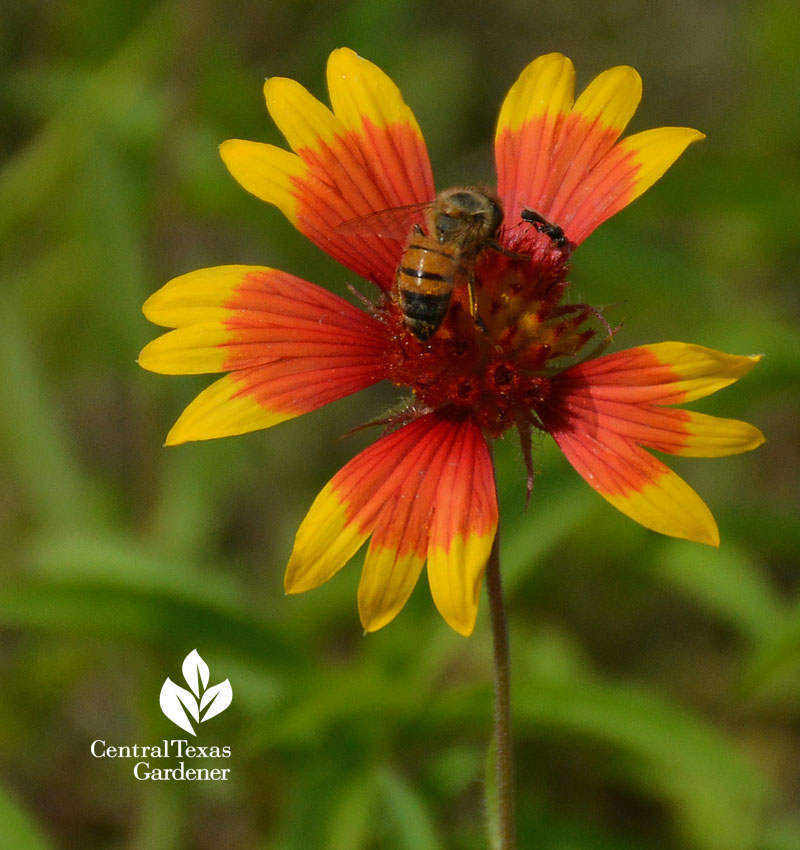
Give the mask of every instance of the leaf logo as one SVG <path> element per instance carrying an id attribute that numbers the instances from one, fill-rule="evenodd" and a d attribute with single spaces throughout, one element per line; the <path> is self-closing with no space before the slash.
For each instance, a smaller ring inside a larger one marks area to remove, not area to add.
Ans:
<path id="1" fill-rule="evenodd" d="M 192 735 L 197 735 L 191 721 L 201 723 L 221 713 L 232 703 L 232 689 L 228 679 L 208 688 L 209 668 L 195 648 L 183 661 L 182 672 L 189 689 L 179 686 L 168 677 L 162 687 L 160 694 L 160 705 L 163 712 L 172 722 Z"/>

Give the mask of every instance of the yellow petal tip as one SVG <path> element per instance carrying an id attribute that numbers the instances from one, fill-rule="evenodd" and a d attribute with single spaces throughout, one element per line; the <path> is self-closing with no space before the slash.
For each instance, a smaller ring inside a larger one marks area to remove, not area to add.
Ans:
<path id="1" fill-rule="evenodd" d="M 180 435 L 175 433 L 175 428 L 173 427 L 168 433 L 163 444 L 163 447 L 170 447 L 185 444 L 183 443 L 189 442 L 189 438 Z"/>

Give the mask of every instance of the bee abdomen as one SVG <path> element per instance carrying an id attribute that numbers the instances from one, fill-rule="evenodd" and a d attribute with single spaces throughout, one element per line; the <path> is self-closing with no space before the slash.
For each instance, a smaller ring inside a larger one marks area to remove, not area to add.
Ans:
<path id="1" fill-rule="evenodd" d="M 452 285 L 452 275 L 431 271 L 425 268 L 417 267 L 401 266 L 398 270 L 398 274 L 400 278 L 409 277 L 414 279 L 413 285 L 418 286 L 435 286 L 438 284 Z"/>
<path id="2" fill-rule="evenodd" d="M 441 324 L 448 310 L 451 294 L 451 290 L 438 294 L 433 294 L 405 289 L 399 289 L 400 303 L 406 326 L 420 340 L 425 341 L 431 337 Z"/>

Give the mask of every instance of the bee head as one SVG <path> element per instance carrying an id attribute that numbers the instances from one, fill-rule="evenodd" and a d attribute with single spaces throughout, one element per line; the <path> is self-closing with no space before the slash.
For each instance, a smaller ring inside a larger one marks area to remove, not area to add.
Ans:
<path id="1" fill-rule="evenodd" d="M 432 207 L 432 224 L 436 237 L 440 243 L 457 242 L 466 248 L 471 247 L 477 248 L 488 239 L 492 238 L 502 222 L 503 212 L 498 202 L 480 190 L 468 188 L 449 190 L 441 194 Z"/>

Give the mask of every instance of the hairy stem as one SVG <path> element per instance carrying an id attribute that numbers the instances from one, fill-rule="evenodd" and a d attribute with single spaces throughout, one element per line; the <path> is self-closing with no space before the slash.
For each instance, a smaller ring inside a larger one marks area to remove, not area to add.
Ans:
<path id="1" fill-rule="evenodd" d="M 516 850 L 514 822 L 513 758 L 512 747 L 510 686 L 510 665 L 508 633 L 500 572 L 500 536 L 498 527 L 486 570 L 486 579 L 493 638 L 494 654 L 495 738 L 497 801 L 500 850 Z"/>

